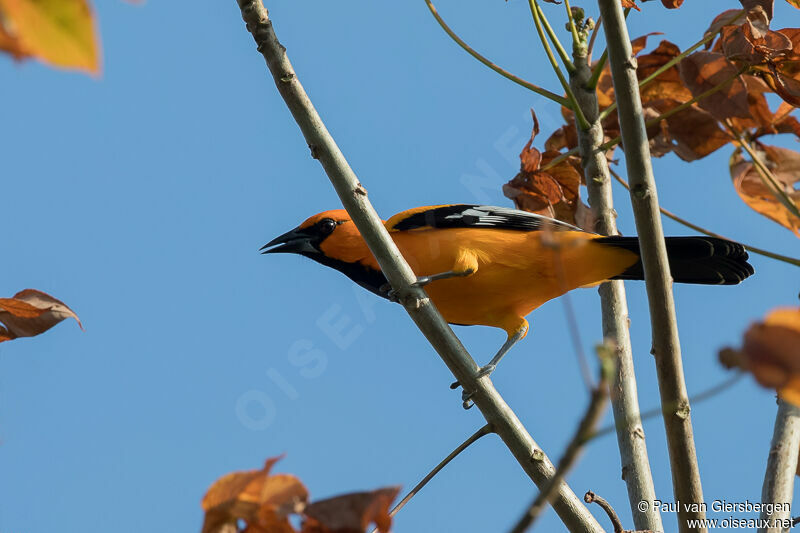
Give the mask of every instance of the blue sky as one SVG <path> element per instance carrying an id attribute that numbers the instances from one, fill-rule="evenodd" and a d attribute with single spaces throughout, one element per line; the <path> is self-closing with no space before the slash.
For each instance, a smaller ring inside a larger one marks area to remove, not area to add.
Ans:
<path id="1" fill-rule="evenodd" d="M 401 309 L 357 288 L 343 276 L 300 257 L 258 255 L 258 247 L 313 214 L 340 204 L 277 94 L 233 1 L 196 3 L 190 12 L 175 2 L 98 3 L 105 69 L 100 80 L 0 57 L 4 236 L 0 296 L 35 287 L 66 301 L 81 317 L 87 332 L 68 322 L 40 337 L 0 344 L 0 531 L 34 533 L 54 531 L 199 531 L 202 518 L 199 502 L 207 487 L 225 472 L 259 467 L 267 457 L 288 453 L 275 469 L 299 475 L 315 498 L 397 484 L 409 488 L 483 422 L 477 410 L 463 411 L 447 370 Z M 500 188 L 518 169 L 517 155 L 530 133 L 530 108 L 534 106 L 545 134 L 560 124 L 558 107 L 495 75 L 448 40 L 422 3 L 278 1 L 268 5 L 300 78 L 382 217 L 423 204 L 475 202 L 509 206 Z M 571 435 L 588 398 L 569 339 L 562 303 L 554 300 L 530 315 L 531 333 L 504 361 L 492 379 L 540 445 L 555 460 Z M 397 516 L 395 531 L 504 531 L 511 525 L 536 491 L 499 439 L 489 435 L 454 462 Z M 798 269 L 755 256 L 756 277 L 736 287 L 678 286 L 675 291 L 688 389 L 695 393 L 729 377 L 715 360 L 718 348 L 738 342 L 745 327 L 775 306 L 797 304 Z M 722 395 L 694 407 L 693 418 L 706 500 L 758 500 L 775 411 L 774 396 L 746 378 Z M 689 166 L 670 156 L 654 161 L 662 204 L 697 223 L 741 241 L 797 257 L 798 241 L 791 233 L 749 210 L 735 195 L 727 170 L 728 147 Z M 558 92 L 557 83 L 539 48 L 525 2 L 439 1 L 439 12 L 469 43 L 511 71 Z M 630 17 L 632 36 L 658 30 L 683 47 L 695 42 L 715 14 L 738 3 L 688 1 L 680 11 L 667 11 L 654 1 Z M 591 489 L 609 500 L 632 528 L 614 436 L 593 441 L 568 481 L 578 494 Z M 628 282 L 628 292 L 641 406 L 657 407 L 658 393 L 649 345 L 649 321 L 643 283 Z M 673 501 L 662 422 L 657 417 L 644 424 L 658 496 Z M 587 350 L 601 339 L 600 316 L 596 290 L 571 293 Z M 488 360 L 505 337 L 501 330 L 455 328 L 478 361 Z M 627 236 L 636 233 L 624 189 L 617 188 L 618 223 Z M 798 12 L 778 1 L 776 26 L 797 26 Z M 562 530 L 551 510 L 540 525 L 542 531 Z M 562 7 L 545 5 L 558 28 Z M 668 235 L 692 233 L 667 220 Z M 664 515 L 668 531 L 675 528 L 675 515 Z"/>

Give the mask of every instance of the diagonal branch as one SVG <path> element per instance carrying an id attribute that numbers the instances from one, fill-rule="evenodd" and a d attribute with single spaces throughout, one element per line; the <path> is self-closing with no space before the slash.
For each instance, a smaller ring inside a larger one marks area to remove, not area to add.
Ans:
<path id="1" fill-rule="evenodd" d="M 555 468 L 494 387 L 488 376 L 476 377 L 478 366 L 441 316 L 423 290 L 412 285 L 416 280 L 414 273 L 400 253 L 368 199 L 366 191 L 357 178 L 311 103 L 274 31 L 273 25 L 261 0 L 237 0 L 243 18 L 269 68 L 279 92 L 301 130 L 311 150 L 311 155 L 319 160 L 342 202 L 393 288 L 409 296 L 403 299 L 405 309 L 465 390 L 474 391 L 473 400 L 487 421 L 494 429 L 532 480 L 541 488 L 555 476 Z M 571 532 L 602 532 L 601 527 L 582 502 L 565 483 L 560 482 L 556 490 L 553 507 Z"/>
<path id="2" fill-rule="evenodd" d="M 628 175 L 631 179 L 631 199 L 640 245 L 651 319 L 653 347 L 670 459 L 675 500 L 682 503 L 678 511 L 678 525 L 681 532 L 689 531 L 687 520 L 705 518 L 705 514 L 686 504 L 703 503 L 702 489 L 690 415 L 690 406 L 684 378 L 672 288 L 672 284 L 655 185 L 631 45 L 619 0 L 597 0 L 603 18 L 611 72 L 619 109 L 619 117 Z"/>
<path id="3" fill-rule="evenodd" d="M 512 529 L 510 533 L 523 533 L 531 528 L 548 504 L 554 492 L 555 484 L 562 481 L 575 464 L 581 453 L 585 444 L 592 438 L 595 429 L 605 411 L 608 395 L 608 378 L 614 363 L 610 350 L 605 346 L 600 346 L 597 351 L 600 358 L 600 380 L 592 392 L 589 405 L 579 423 L 578 427 L 559 462 L 556 473 L 550 483 L 542 488 L 530 506 Z"/>
<path id="4" fill-rule="evenodd" d="M 450 28 L 439 14 L 431 0 L 425 0 L 427 6 L 441 28 L 463 49 L 480 62 L 504 77 L 517 84 L 566 107 L 571 108 L 571 104 L 569 100 L 521 78 L 495 64 L 487 58 L 479 53 L 471 47 Z"/>

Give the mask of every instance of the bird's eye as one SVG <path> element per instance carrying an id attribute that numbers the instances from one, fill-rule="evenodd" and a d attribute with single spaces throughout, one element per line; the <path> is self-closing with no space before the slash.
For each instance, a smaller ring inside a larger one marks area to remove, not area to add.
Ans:
<path id="1" fill-rule="evenodd" d="M 327 235 L 333 232 L 337 224 L 333 219 L 327 218 L 320 221 L 320 229 L 323 234 Z"/>

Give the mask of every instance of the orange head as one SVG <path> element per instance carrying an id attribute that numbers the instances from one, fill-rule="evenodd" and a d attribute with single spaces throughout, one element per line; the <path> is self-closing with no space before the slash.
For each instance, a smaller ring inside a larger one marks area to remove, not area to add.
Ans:
<path id="1" fill-rule="evenodd" d="M 275 238 L 261 248 L 262 254 L 275 253 L 294 253 L 305 255 L 322 253 L 321 244 L 337 231 L 338 227 L 348 223 L 352 225 L 349 216 L 345 210 L 329 210 L 310 217 L 296 228 Z"/>
<path id="2" fill-rule="evenodd" d="M 293 253 L 305 256 L 322 264 L 340 271 L 358 283 L 374 292 L 378 292 L 378 288 L 386 282 L 359 232 L 345 210 L 340 209 L 322 212 L 309 218 L 296 228 L 272 240 L 261 249 L 263 254 L 276 253 Z"/>

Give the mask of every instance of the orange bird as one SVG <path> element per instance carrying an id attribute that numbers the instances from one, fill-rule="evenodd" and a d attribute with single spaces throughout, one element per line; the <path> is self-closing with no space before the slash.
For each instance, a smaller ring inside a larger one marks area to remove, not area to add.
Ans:
<path id="1" fill-rule="evenodd" d="M 502 207 L 456 204 L 415 208 L 399 213 L 385 222 L 385 227 L 419 279 L 416 284 L 423 287 L 447 322 L 458 325 L 483 325 L 501 328 L 508 334 L 507 340 L 488 364 L 481 368 L 480 375 L 490 374 L 505 353 L 528 333 L 529 326 L 525 317 L 542 304 L 575 288 L 591 286 L 610 279 L 643 280 L 644 276 L 637 237 L 600 236 L 554 219 L 531 213 Z M 363 287 L 383 297 L 395 299 L 381 270 L 346 210 L 331 210 L 312 216 L 296 228 L 274 239 L 262 248 L 263 253 L 296 253 L 338 270 Z M 666 237 L 671 273 L 675 282 L 702 284 L 738 284 L 754 272 L 743 245 L 722 239 L 702 236 Z"/>

